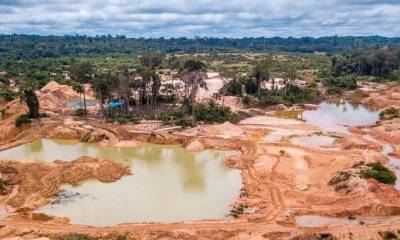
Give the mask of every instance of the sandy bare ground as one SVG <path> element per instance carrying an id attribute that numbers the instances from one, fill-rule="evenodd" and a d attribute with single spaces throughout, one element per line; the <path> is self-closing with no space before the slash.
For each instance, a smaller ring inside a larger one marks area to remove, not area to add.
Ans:
<path id="1" fill-rule="evenodd" d="M 240 216 L 235 220 L 221 220 L 192 222 L 173 224 L 128 224 L 106 227 L 93 227 L 68 224 L 64 221 L 56 221 L 45 216 L 32 217 L 29 210 L 22 211 L 19 217 L 9 217 L 0 221 L 0 238 L 20 236 L 27 238 L 47 237 L 51 238 L 58 235 L 68 233 L 78 233 L 87 234 L 103 239 L 118 239 L 122 236 L 128 236 L 133 239 L 291 239 L 297 235 L 327 232 L 331 233 L 339 239 L 381 239 L 378 231 L 395 230 L 400 229 L 400 220 L 392 219 L 371 225 L 354 225 L 307 228 L 298 226 L 295 221 L 295 216 L 308 215 L 317 215 L 339 217 L 357 216 L 370 217 L 396 215 L 400 213 L 400 194 L 391 186 L 373 181 L 351 177 L 347 191 L 337 191 L 328 183 L 338 172 L 350 170 L 354 164 L 363 161 L 367 163 L 378 161 L 386 164 L 387 160 L 380 152 L 380 148 L 351 136 L 343 136 L 343 140 L 333 143 L 340 151 L 332 151 L 293 144 L 288 141 L 291 136 L 308 135 L 321 130 L 296 120 L 267 116 L 260 116 L 244 120 L 238 125 L 227 123 L 219 125 L 210 125 L 184 131 L 160 132 L 153 128 L 147 128 L 142 131 L 136 127 L 129 125 L 103 124 L 93 119 L 72 119 L 56 113 L 48 118 L 31 124 L 31 128 L 16 129 L 11 126 L 16 116 L 22 111 L 16 102 L 5 121 L 0 122 L 3 135 L 0 150 L 40 137 L 67 138 L 120 146 L 135 146 L 143 142 L 149 142 L 162 144 L 178 143 L 194 151 L 209 148 L 240 151 L 242 155 L 229 158 L 226 162 L 228 166 L 241 170 L 245 193 L 233 205 L 244 204 L 253 210 Z M 394 122 L 386 125 L 371 128 L 379 134 L 387 133 L 386 127 L 398 128 L 399 122 Z M 283 137 L 279 142 L 264 141 L 263 138 L 273 134 Z M 20 168 L 21 174 L 29 174 L 28 168 Z M 18 187 L 10 191 L 18 194 Z M 21 196 L 22 202 L 27 199 Z M 44 178 L 43 183 L 48 183 Z"/>

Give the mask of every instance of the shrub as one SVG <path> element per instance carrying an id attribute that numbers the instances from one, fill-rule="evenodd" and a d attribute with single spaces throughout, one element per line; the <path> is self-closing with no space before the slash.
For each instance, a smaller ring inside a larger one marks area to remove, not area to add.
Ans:
<path id="1" fill-rule="evenodd" d="M 15 99 L 16 99 L 17 95 L 17 93 L 13 91 L 8 88 L 0 88 L 0 96 L 4 98 L 7 101 L 11 101 Z"/>
<path id="2" fill-rule="evenodd" d="M 335 86 L 330 86 L 326 89 L 326 93 L 329 95 L 338 95 L 342 94 L 343 91 L 342 88 Z"/>
<path id="3" fill-rule="evenodd" d="M 289 84 L 285 89 L 281 89 L 277 91 L 266 90 L 262 90 L 260 96 L 259 95 L 260 101 L 261 106 L 269 106 L 278 104 L 291 105 L 297 103 L 309 102 L 313 102 L 319 99 L 320 95 L 319 91 L 311 88 L 300 87 L 295 85 Z"/>
<path id="4" fill-rule="evenodd" d="M 379 235 L 385 240 L 398 239 L 395 233 L 391 231 L 385 231 L 383 232 L 379 232 Z"/>
<path id="5" fill-rule="evenodd" d="M 229 120 L 231 116 L 232 112 L 231 112 L 229 107 L 221 107 L 212 102 L 208 103 L 210 104 L 200 104 L 196 109 L 195 115 L 197 120 L 206 122 L 207 123 L 222 123 Z"/>
<path id="6" fill-rule="evenodd" d="M 310 81 L 312 82 L 308 82 L 306 86 L 308 87 L 306 88 L 316 88 L 317 86 L 317 85 L 316 81 Z"/>
<path id="7" fill-rule="evenodd" d="M 74 114 L 76 116 L 81 117 L 86 116 L 86 113 L 84 109 L 83 109 L 80 108 L 76 110 Z"/>
<path id="8" fill-rule="evenodd" d="M 229 119 L 230 122 L 233 123 L 237 123 L 244 119 L 251 117 L 251 114 L 250 114 L 246 112 L 240 111 L 236 113 L 232 113 Z"/>
<path id="9" fill-rule="evenodd" d="M 23 126 L 21 125 L 27 124 L 31 122 L 31 120 L 28 116 L 27 114 L 23 114 L 25 115 L 21 115 L 18 117 L 17 118 L 15 122 L 15 126 L 18 127 Z"/>
<path id="10" fill-rule="evenodd" d="M 242 86 L 240 82 L 235 79 L 234 79 L 227 84 L 226 89 L 226 96 L 241 96 L 242 92 Z M 222 89 L 221 88 L 220 93 L 223 94 L 224 90 Z"/>
<path id="11" fill-rule="evenodd" d="M 243 214 L 246 208 L 247 210 L 248 206 L 243 204 L 240 204 L 240 205 L 233 207 L 230 212 L 232 212 L 229 214 L 235 218 L 239 218 L 239 216 Z"/>
<path id="12" fill-rule="evenodd" d="M 171 109 L 165 110 L 160 113 L 160 117 L 163 123 L 164 124 L 175 125 L 179 126 L 186 127 L 190 126 L 192 123 L 189 117 L 190 116 L 187 116 L 185 111 L 181 108 L 175 108 Z"/>
<path id="13" fill-rule="evenodd" d="M 400 70 L 394 70 L 390 73 L 389 78 L 389 80 L 394 81 L 400 81 Z"/>
<path id="14" fill-rule="evenodd" d="M 250 106 L 255 105 L 257 102 L 255 97 L 248 95 L 247 95 L 243 97 L 243 103 Z"/>
<path id="15" fill-rule="evenodd" d="M 118 111 L 114 111 L 110 113 L 108 120 L 108 122 L 117 122 L 121 124 L 131 123 L 135 124 L 139 123 L 140 119 L 136 116 L 131 113 L 129 113 Z"/>
<path id="16" fill-rule="evenodd" d="M 342 89 L 351 90 L 353 90 L 357 88 L 357 81 L 355 77 L 351 76 L 347 76 L 343 77 L 332 77 L 326 78 L 323 82 L 324 86 L 328 87 L 334 87 Z"/>
<path id="17" fill-rule="evenodd" d="M 394 173 L 384 166 L 379 162 L 374 162 L 376 163 L 370 163 L 366 165 L 370 168 L 368 170 L 364 170 L 360 172 L 360 177 L 366 179 L 372 178 L 375 179 L 380 182 L 386 184 L 394 184 L 396 181 L 396 176 Z"/>
<path id="18" fill-rule="evenodd" d="M 54 239 L 59 240 L 93 240 L 94 238 L 90 236 L 85 234 L 75 233 L 67 233 L 69 234 L 60 235 L 62 236 L 58 236 Z"/>
<path id="19" fill-rule="evenodd" d="M 336 185 L 342 183 L 346 181 L 351 177 L 351 173 L 349 172 L 342 171 L 338 173 L 328 182 L 328 185 L 333 186 L 331 185 Z"/>
<path id="20" fill-rule="evenodd" d="M 396 118 L 400 118 L 400 110 L 393 107 L 390 107 L 383 111 L 379 114 L 381 120 L 382 119 L 388 120 Z"/>

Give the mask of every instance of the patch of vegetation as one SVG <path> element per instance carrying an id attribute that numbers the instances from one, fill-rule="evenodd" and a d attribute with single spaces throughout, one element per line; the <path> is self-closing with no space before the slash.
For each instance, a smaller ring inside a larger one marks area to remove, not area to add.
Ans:
<path id="1" fill-rule="evenodd" d="M 15 125 L 17 127 L 19 127 L 25 124 L 27 124 L 31 123 L 31 120 L 28 116 L 28 114 L 23 114 L 16 118 Z"/>
<path id="2" fill-rule="evenodd" d="M 286 88 L 275 91 L 267 90 L 262 90 L 259 99 L 261 106 L 268 106 L 275 105 L 279 104 L 290 105 L 298 103 L 311 102 L 316 102 L 320 97 L 320 91 L 310 88 L 306 88 L 297 86 L 295 85 L 289 84 Z"/>
<path id="3" fill-rule="evenodd" d="M 400 70 L 394 70 L 390 73 L 389 78 L 389 80 L 394 81 L 400 81 Z"/>
<path id="4" fill-rule="evenodd" d="M 396 108 L 392 107 L 386 109 L 379 114 L 381 120 L 390 120 L 396 118 L 400 118 L 400 110 Z"/>
<path id="5" fill-rule="evenodd" d="M 84 109 L 80 108 L 78 109 L 76 109 L 74 115 L 79 117 L 83 117 L 86 116 L 86 111 Z"/>
<path id="6" fill-rule="evenodd" d="M 235 79 L 234 79 L 228 83 L 225 87 L 226 88 L 225 93 L 226 96 L 241 96 L 242 94 L 242 83 L 239 81 Z M 221 89 L 220 92 L 220 94 L 222 94 L 224 93 L 224 89 Z"/>
<path id="7" fill-rule="evenodd" d="M 364 179 L 368 179 L 371 178 L 375 179 L 381 183 L 388 184 L 394 184 L 396 181 L 396 176 L 394 173 L 384 166 L 379 162 L 374 162 L 376 163 L 370 163 L 366 165 L 370 168 L 366 170 L 362 170 L 360 173 L 360 177 Z"/>
<path id="8" fill-rule="evenodd" d="M 394 232 L 390 231 L 381 231 L 377 233 L 382 237 L 383 240 L 389 240 L 398 239 L 396 234 Z"/>
<path id="9" fill-rule="evenodd" d="M 340 172 L 338 172 L 328 183 L 328 185 L 332 186 L 337 185 L 341 183 L 345 182 L 350 179 L 351 175 L 352 176 L 350 172 L 342 171 Z"/>
<path id="10" fill-rule="evenodd" d="M 129 123 L 138 124 L 140 120 L 140 118 L 135 115 L 131 113 L 119 111 L 113 111 L 115 112 L 111 112 L 107 119 L 108 122 L 117 122 L 121 124 L 125 124 Z"/>
<path id="11" fill-rule="evenodd" d="M 83 234 L 77 233 L 70 233 L 62 235 L 56 237 L 55 240 L 94 240 L 95 238 L 90 236 L 90 235 Z"/>
<path id="12" fill-rule="evenodd" d="M 316 234 L 317 233 L 313 234 L 304 234 L 297 236 L 293 237 L 292 240 L 336 240 L 337 238 L 330 233 L 320 233 Z"/>
<path id="13" fill-rule="evenodd" d="M 215 103 L 211 102 L 208 104 L 202 104 L 198 105 L 195 113 L 197 121 L 202 121 L 208 123 L 222 123 L 228 121 L 229 121 L 230 117 L 231 117 L 232 113 L 229 107 L 225 107 L 217 106 Z"/>
<path id="14" fill-rule="evenodd" d="M 230 212 L 230 215 L 235 218 L 239 218 L 239 216 L 243 214 L 246 208 L 247 210 L 248 206 L 243 204 L 240 204 L 240 205 L 233 207 Z"/>
<path id="15" fill-rule="evenodd" d="M 16 99 L 16 98 L 18 94 L 10 89 L 8 88 L 0 88 L 0 97 L 2 97 L 7 101 L 11 101 L 15 99 Z"/>
<path id="16" fill-rule="evenodd" d="M 330 95 L 339 94 L 341 94 L 343 90 L 353 90 L 357 88 L 357 81 L 355 77 L 351 76 L 345 76 L 343 77 L 329 77 L 323 80 L 323 85 L 327 88 L 326 93 Z"/>
<path id="17" fill-rule="evenodd" d="M 235 113 L 231 111 L 229 107 L 223 107 L 218 105 L 213 102 L 208 103 L 210 104 L 201 104 L 197 106 L 195 114 L 196 114 L 196 118 L 198 121 L 202 121 L 208 123 L 223 123 L 227 121 L 231 122 L 232 123 L 236 123 L 250 116 L 249 115 L 248 113 L 242 112 Z"/>
<path id="18" fill-rule="evenodd" d="M 192 125 L 192 122 L 189 116 L 187 116 L 186 111 L 185 111 L 181 108 L 174 108 L 172 109 L 168 109 L 161 112 L 160 117 L 163 123 L 163 124 L 170 125 L 174 125 L 178 126 L 187 127 Z"/>

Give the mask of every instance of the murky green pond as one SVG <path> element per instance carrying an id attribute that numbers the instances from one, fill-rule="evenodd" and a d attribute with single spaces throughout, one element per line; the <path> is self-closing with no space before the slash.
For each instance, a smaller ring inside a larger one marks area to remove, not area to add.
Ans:
<path id="1" fill-rule="evenodd" d="M 342 101 L 330 102 L 323 102 L 320 104 L 318 109 L 305 111 L 301 114 L 300 118 L 306 121 L 306 123 L 317 126 L 326 131 L 343 132 L 347 132 L 347 126 L 356 126 L 367 125 L 376 123 L 379 119 L 379 112 L 369 109 L 362 105 L 358 104 L 353 104 L 347 101 L 341 100 Z"/>
<path id="2" fill-rule="evenodd" d="M 116 182 L 107 184 L 94 180 L 90 180 L 77 187 L 63 186 L 63 191 L 58 198 L 38 211 L 57 216 L 70 218 L 71 223 L 99 226 L 138 222 L 176 222 L 226 218 L 230 210 L 229 206 L 239 195 L 242 185 L 240 171 L 228 168 L 224 164 L 224 159 L 236 153 L 224 151 L 208 150 L 196 153 L 187 152 L 180 146 L 165 146 L 148 144 L 138 148 L 124 148 L 104 147 L 94 144 L 78 143 L 73 141 L 41 139 L 15 148 L 0 152 L 0 159 L 38 160 L 51 161 L 57 159 L 69 161 L 82 156 L 88 156 L 111 159 L 128 164 L 131 168 L 133 175 L 124 177 Z"/>

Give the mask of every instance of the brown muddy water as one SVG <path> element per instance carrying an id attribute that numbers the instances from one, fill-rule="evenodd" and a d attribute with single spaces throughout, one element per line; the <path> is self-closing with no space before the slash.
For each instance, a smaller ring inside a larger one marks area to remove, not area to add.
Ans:
<path id="1" fill-rule="evenodd" d="M 97 226 L 105 226 L 125 223 L 158 222 L 166 223 L 212 219 L 222 219 L 229 218 L 230 204 L 239 196 L 242 185 L 240 171 L 226 167 L 223 160 L 237 153 L 229 151 L 208 150 L 194 153 L 186 151 L 182 147 L 174 145 L 161 145 L 147 144 L 143 146 L 134 148 L 125 148 L 105 147 L 95 144 L 79 143 L 75 141 L 40 139 L 30 143 L 0 152 L 0 159 L 33 160 L 35 159 L 48 162 L 58 159 L 66 161 L 70 161 L 83 156 L 88 156 L 109 159 L 121 162 L 130 166 L 133 175 L 124 177 L 113 183 L 104 183 L 94 180 L 85 181 L 81 186 L 75 187 L 64 185 L 61 194 L 49 204 L 37 211 L 51 215 L 70 218 L 72 224 L 81 224 Z"/>

